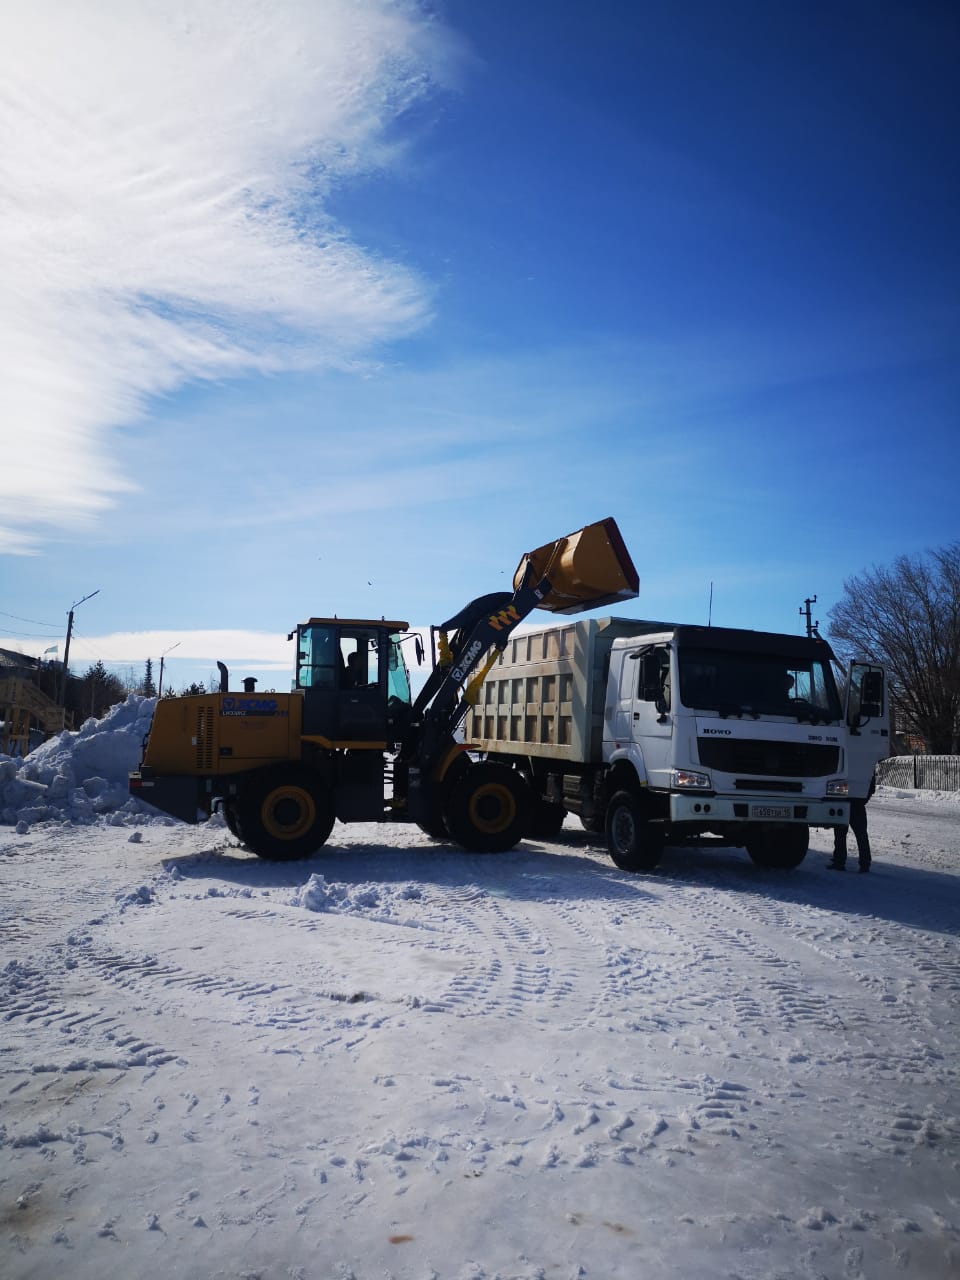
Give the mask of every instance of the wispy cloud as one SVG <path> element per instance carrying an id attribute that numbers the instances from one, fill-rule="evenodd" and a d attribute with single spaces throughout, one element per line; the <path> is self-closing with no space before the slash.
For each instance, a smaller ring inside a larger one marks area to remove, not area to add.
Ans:
<path id="1" fill-rule="evenodd" d="M 187 380 L 298 367 L 347 367 L 377 343 L 409 331 L 425 321 L 430 302 L 423 280 L 359 247 L 330 217 L 325 202 L 336 185 L 395 162 L 401 153 L 390 127 L 454 60 L 441 31 L 413 5 L 385 0 L 213 0 L 200 6 L 132 5 L 110 0 L 64 5 L 54 0 L 35 0 L 29 5 L 6 7 L 0 22 L 0 273 L 0 343 L 5 355 L 0 395 L 4 463 L 0 471 L 0 553 L 28 553 L 51 531 L 75 527 L 97 516 L 130 482 L 111 460 L 111 431 L 139 416 L 148 397 L 171 392 Z"/>

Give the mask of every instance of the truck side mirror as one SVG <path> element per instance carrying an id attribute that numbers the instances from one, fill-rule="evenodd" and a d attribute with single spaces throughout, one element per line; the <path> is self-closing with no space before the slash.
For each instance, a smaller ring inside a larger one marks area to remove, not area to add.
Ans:
<path id="1" fill-rule="evenodd" d="M 884 689 L 884 679 L 882 671 L 872 670 L 864 673 L 861 692 L 860 715 L 862 719 L 879 718 L 883 713 Z"/>

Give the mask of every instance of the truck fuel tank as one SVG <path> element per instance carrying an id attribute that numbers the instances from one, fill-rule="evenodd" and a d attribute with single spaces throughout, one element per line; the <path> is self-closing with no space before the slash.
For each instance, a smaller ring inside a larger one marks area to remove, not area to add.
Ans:
<path id="1" fill-rule="evenodd" d="M 536 607 L 555 613 L 573 614 L 615 602 L 634 598 L 638 595 L 639 583 L 638 575 L 614 518 L 608 517 L 525 554 L 518 565 L 512 582 L 517 590 L 532 567 L 534 580 L 549 579 L 551 590 Z"/>

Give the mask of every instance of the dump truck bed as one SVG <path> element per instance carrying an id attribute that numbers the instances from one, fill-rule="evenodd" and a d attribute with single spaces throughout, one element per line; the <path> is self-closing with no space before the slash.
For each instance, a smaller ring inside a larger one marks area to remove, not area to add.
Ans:
<path id="1" fill-rule="evenodd" d="M 600 761 L 609 652 L 615 639 L 672 631 L 671 623 L 607 617 L 524 631 L 510 638 L 501 657 L 484 680 L 479 701 L 466 718 L 465 741 L 475 749 L 503 754 L 527 755 L 579 763 Z"/>

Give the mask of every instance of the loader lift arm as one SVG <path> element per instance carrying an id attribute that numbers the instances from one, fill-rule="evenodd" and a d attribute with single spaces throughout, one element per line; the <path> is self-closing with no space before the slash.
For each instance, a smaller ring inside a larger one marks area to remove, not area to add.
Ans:
<path id="1" fill-rule="evenodd" d="M 413 705 L 409 736 L 400 753 L 401 762 L 408 765 L 415 760 L 424 774 L 429 773 L 452 744 L 454 733 L 476 698 L 484 675 L 505 647 L 512 632 L 535 609 L 572 614 L 638 595 L 638 576 L 615 521 L 611 516 L 523 555 L 513 578 L 513 592 L 495 592 L 477 597 L 437 629 L 441 632 L 441 657 Z M 470 680 L 488 653 L 487 662 L 474 680 Z"/>

